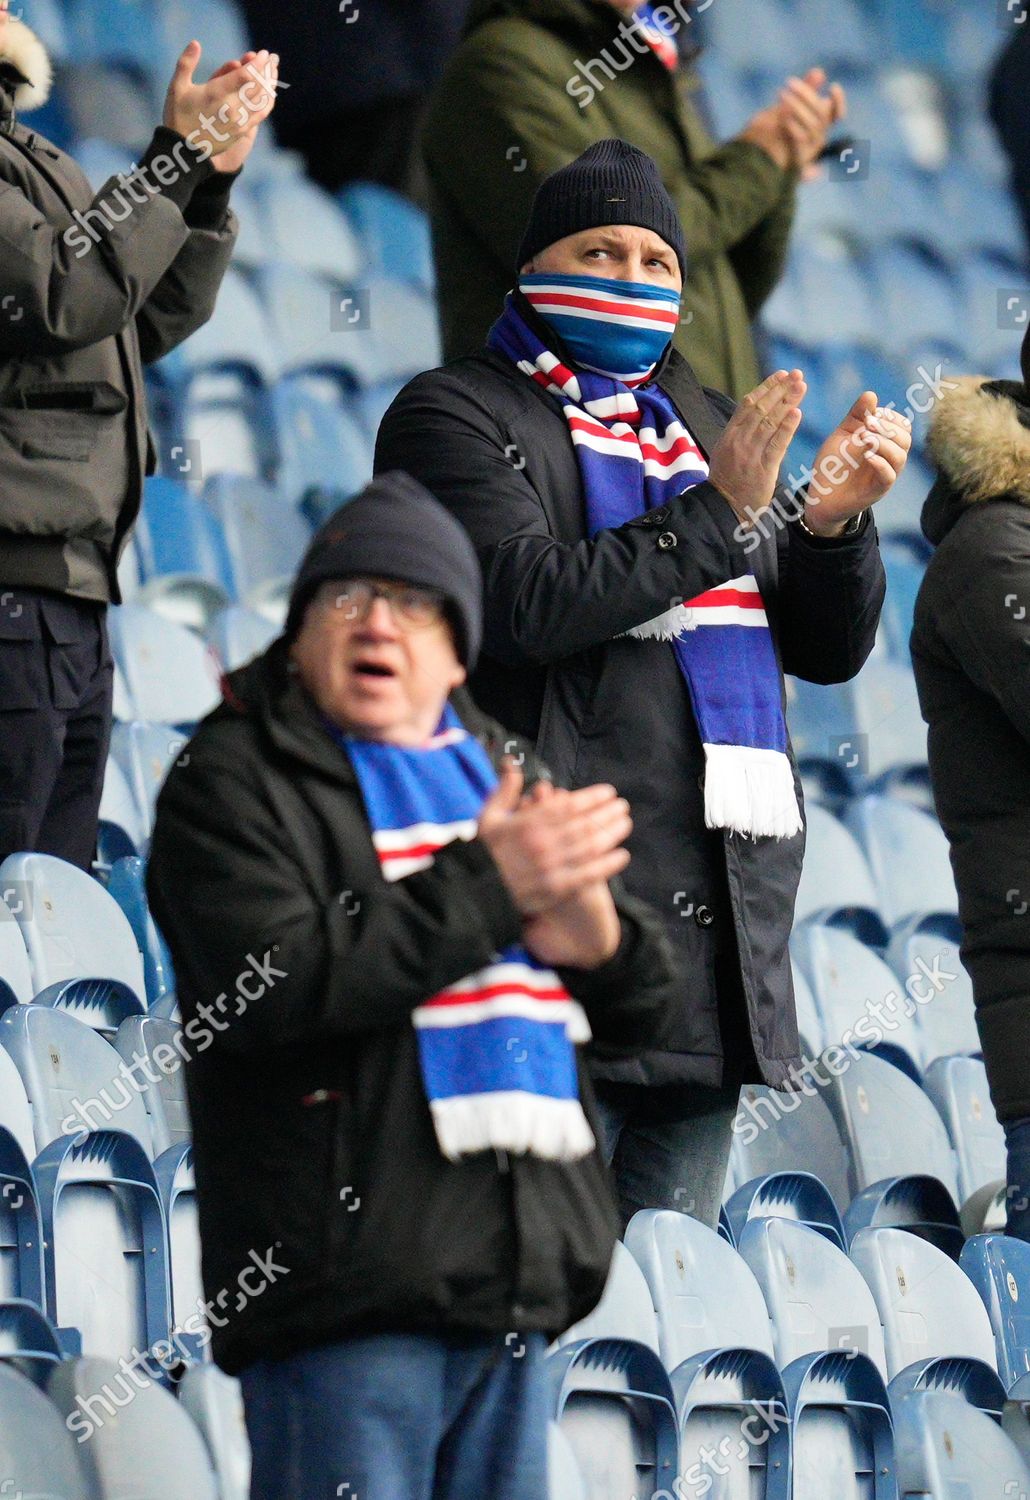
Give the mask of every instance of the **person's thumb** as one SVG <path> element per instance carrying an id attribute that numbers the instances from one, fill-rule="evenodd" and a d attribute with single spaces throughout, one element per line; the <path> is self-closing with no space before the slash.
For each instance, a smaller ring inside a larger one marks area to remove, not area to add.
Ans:
<path id="1" fill-rule="evenodd" d="M 854 403 L 848 416 L 862 422 L 877 409 L 878 399 L 875 391 L 867 390 L 860 394 Z"/>
<path id="2" fill-rule="evenodd" d="M 196 40 L 192 40 L 187 46 L 178 60 L 172 84 L 192 85 L 195 72 L 200 60 L 202 51 L 201 44 Z"/>
<path id="3" fill-rule="evenodd" d="M 505 816 L 513 812 L 519 804 L 524 786 L 524 777 L 522 768 L 507 757 L 502 763 L 499 774 L 499 783 L 483 807 L 481 817 L 488 820 Z"/>

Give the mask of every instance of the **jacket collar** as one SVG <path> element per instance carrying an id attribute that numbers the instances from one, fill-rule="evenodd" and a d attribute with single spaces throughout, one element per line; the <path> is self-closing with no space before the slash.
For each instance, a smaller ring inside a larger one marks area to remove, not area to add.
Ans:
<path id="1" fill-rule="evenodd" d="M 25 112 L 39 108 L 47 102 L 52 87 L 53 71 L 46 49 L 37 36 L 17 17 L 9 16 L 6 39 L 0 58 L 0 124 L 9 126 L 18 111 Z"/>
<path id="2" fill-rule="evenodd" d="M 927 445 L 938 475 L 924 505 L 921 520 L 923 532 L 932 544 L 939 544 L 964 511 L 974 505 L 1005 498 L 1030 507 L 1030 429 L 1026 387 L 1015 383 L 993 382 L 982 376 L 956 378 L 938 401 L 930 423 Z"/>

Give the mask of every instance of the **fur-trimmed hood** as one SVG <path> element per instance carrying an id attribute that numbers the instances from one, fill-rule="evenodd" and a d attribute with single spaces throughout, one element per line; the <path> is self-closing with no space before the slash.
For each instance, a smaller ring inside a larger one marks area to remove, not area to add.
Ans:
<path id="1" fill-rule="evenodd" d="M 22 21 L 12 15 L 8 19 L 6 39 L 0 52 L 0 88 L 12 93 L 15 111 L 26 112 L 42 107 L 49 99 L 53 78 L 53 70 L 46 48 L 32 30 Z M 3 70 L 9 74 L 13 69 L 19 76 L 8 83 L 2 76 Z"/>
<path id="2" fill-rule="evenodd" d="M 1028 400 L 1026 387 L 1013 382 L 996 382 L 985 376 L 966 376 L 953 379 L 936 405 L 929 427 L 927 449 L 937 471 L 937 480 L 925 503 L 922 519 L 923 530 L 930 542 L 938 543 L 965 507 L 1004 496 L 1030 506 L 1030 426 L 1030 406 L 1017 405 L 1017 399 Z"/>

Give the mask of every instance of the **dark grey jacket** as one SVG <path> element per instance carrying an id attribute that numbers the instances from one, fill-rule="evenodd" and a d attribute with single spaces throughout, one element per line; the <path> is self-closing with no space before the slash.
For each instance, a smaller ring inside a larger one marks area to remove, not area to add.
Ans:
<path id="1" fill-rule="evenodd" d="M 929 764 L 937 812 L 950 843 L 963 932 L 962 959 L 972 978 L 978 1026 L 994 1105 L 1001 1120 L 1030 1116 L 1030 626 L 1030 431 L 1019 422 L 1013 402 L 984 391 L 981 378 L 956 379 L 934 409 L 929 446 L 939 475 L 923 510 L 923 531 L 935 548 L 917 599 L 911 647 L 921 708 L 928 725 Z"/>
<path id="2" fill-rule="evenodd" d="M 873 522 L 853 538 L 819 542 L 791 524 L 748 554 L 735 538 L 736 518 L 721 494 L 707 481 L 633 522 L 588 540 L 578 466 L 560 403 L 497 354 L 485 353 L 416 377 L 394 402 L 380 429 L 375 466 L 412 472 L 465 524 L 477 548 L 486 580 L 485 653 L 471 685 L 480 707 L 536 743 L 557 782 L 571 786 L 612 781 L 631 802 L 635 825 L 625 885 L 661 914 L 679 960 L 671 994 L 678 1020 L 668 1046 L 631 1056 L 601 1046 L 594 1051 L 594 1077 L 628 1083 L 718 1085 L 744 1076 L 780 1087 L 799 1058 L 788 949 L 805 838 L 753 840 L 706 829 L 701 788 L 705 761 L 687 691 L 672 651 L 660 643 L 614 638 L 683 599 L 752 570 L 759 582 L 784 670 L 816 682 L 842 681 L 857 673 L 872 647 L 885 587 Z M 656 376 L 703 450 L 710 453 L 733 408 L 730 399 L 702 390 L 686 361 L 674 350 Z"/>
<path id="3" fill-rule="evenodd" d="M 139 510 L 144 475 L 153 471 L 155 454 L 148 433 L 142 366 L 170 352 L 210 317 L 238 228 L 227 202 L 228 180 L 201 166 L 190 175 L 195 186 L 174 196 L 161 191 L 139 203 L 113 178 L 96 195 L 75 161 L 16 121 L 16 96 L 26 88 L 18 63 L 25 48 L 25 30 L 11 22 L 13 44 L 0 64 L 0 585 L 52 590 L 102 602 L 119 600 L 116 567 Z M 149 156 L 182 140 L 171 131 L 158 130 Z"/>

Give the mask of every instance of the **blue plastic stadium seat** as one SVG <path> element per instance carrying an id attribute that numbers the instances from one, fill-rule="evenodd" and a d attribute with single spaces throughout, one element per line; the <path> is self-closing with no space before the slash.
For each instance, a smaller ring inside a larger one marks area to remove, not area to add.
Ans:
<path id="1" fill-rule="evenodd" d="M 787 720 L 807 802 L 815 801 L 833 810 L 842 805 L 862 781 L 864 761 L 860 746 L 856 742 L 850 696 L 846 685 L 818 685 L 786 677 Z"/>
<path id="2" fill-rule="evenodd" d="M 32 1113 L 21 1077 L 12 1058 L 0 1048 L 0 1297 L 25 1299 L 42 1308 L 43 1302 L 42 1236 L 36 1190 L 31 1171 L 36 1149 Z"/>
<path id="3" fill-rule="evenodd" d="M 131 1017 L 122 1023 L 113 1040 L 115 1050 L 139 1082 L 143 1101 L 149 1120 L 152 1154 L 156 1159 L 171 1148 L 190 1142 L 190 1127 L 184 1075 L 184 1056 L 190 1056 L 190 1042 L 182 1036 L 182 1028 L 177 1023 L 148 1015 L 144 1017 Z"/>
<path id="4" fill-rule="evenodd" d="M 37 1305 L 23 1298 L 8 1298 L 0 1301 L 0 1360 L 6 1367 L 15 1369 L 39 1386 L 44 1386 L 51 1369 L 63 1356 L 57 1333 L 50 1321 Z"/>
<path id="5" fill-rule="evenodd" d="M 179 1398 L 205 1440 L 218 1479 L 220 1500 L 248 1500 L 250 1493 L 251 1458 L 244 1417 L 242 1397 L 239 1381 L 226 1375 L 216 1365 L 208 1363 L 188 1367 L 179 1384 Z M 585 1495 L 577 1495 L 574 1487 L 562 1493 L 561 1500 L 588 1500 Z"/>
<path id="6" fill-rule="evenodd" d="M 859 1051 L 826 1091 L 826 1097 L 841 1134 L 849 1146 L 852 1173 L 850 1197 L 882 1179 L 927 1174 L 937 1177 L 958 1201 L 958 1186 L 954 1154 L 942 1121 L 927 1095 L 903 1072 L 881 1058 Z"/>
<path id="7" fill-rule="evenodd" d="M 277 635 L 276 626 L 264 616 L 254 610 L 241 606 L 232 606 L 217 616 L 210 625 L 207 637 L 223 672 L 232 671 L 263 652 Z"/>
<path id="8" fill-rule="evenodd" d="M 241 370 L 204 371 L 187 380 L 183 388 L 178 420 L 181 426 L 163 469 L 176 475 L 189 468 L 188 481 L 199 490 L 205 477 L 225 473 L 260 477 L 271 469 L 276 458 L 270 425 L 268 392 L 251 373 Z"/>
<path id="9" fill-rule="evenodd" d="M 176 987 L 170 954 L 149 912 L 145 887 L 146 864 L 139 856 L 128 856 L 115 862 L 108 875 L 106 887 L 128 919 L 144 962 L 146 993 L 148 1005 Z"/>
<path id="10" fill-rule="evenodd" d="M 548 1424 L 548 1500 L 588 1500 L 581 1471 L 575 1453 L 564 1434 L 555 1422 Z"/>
<path id="11" fill-rule="evenodd" d="M 959 1201 L 963 1203 L 979 1189 L 1005 1176 L 1006 1158 L 1004 1132 L 995 1115 L 983 1061 L 970 1057 L 938 1058 L 927 1071 L 924 1087 L 944 1122 L 954 1148 L 958 1166 Z"/>
<path id="12" fill-rule="evenodd" d="M 171 1147 L 155 1160 L 155 1171 L 162 1203 L 168 1238 L 168 1259 L 171 1289 L 171 1326 L 176 1332 L 176 1342 L 187 1355 L 196 1360 L 210 1360 L 210 1342 L 206 1331 L 197 1328 L 199 1310 L 204 1304 L 194 1168 L 192 1145 L 186 1142 Z"/>
<path id="13" fill-rule="evenodd" d="M 826 1047 L 853 1046 L 870 1050 L 903 1068 L 916 1082 L 920 1081 L 923 1061 L 922 1040 L 915 1016 L 917 1007 L 883 960 L 848 932 L 825 925 L 811 923 L 799 928 L 791 940 L 791 953 L 809 981 L 822 1018 Z"/>
<path id="14" fill-rule="evenodd" d="M 814 805 L 806 811 L 807 835 L 805 856 L 795 908 L 795 922 L 815 922 L 844 928 L 863 941 L 876 945 L 886 942 L 887 932 L 879 908 L 879 901 L 865 856 L 849 831 L 827 810 Z"/>
<path id="15" fill-rule="evenodd" d="M 75 1439 L 52 1401 L 28 1378 L 5 1362 L 0 1362 L 0 1469 L 13 1500 L 17 1495 L 45 1497 L 49 1500 L 84 1500 L 91 1493 L 85 1490 Z"/>
<path id="16" fill-rule="evenodd" d="M 60 101 L 68 142 L 99 137 L 130 151 L 138 161 L 151 140 L 156 122 L 155 105 L 147 82 L 119 65 L 75 61 L 62 70 L 60 81 Z M 40 115 L 33 123 L 33 128 L 43 129 L 43 120 Z M 132 197 L 126 192 L 123 202 L 131 208 Z M 81 248 L 81 241 L 77 236 L 72 248 Z"/>
<path id="17" fill-rule="evenodd" d="M 92 138 L 75 142 L 72 154 L 89 179 L 96 192 L 113 176 L 131 172 L 134 165 L 134 153 L 126 147 L 117 146 L 104 139 Z"/>
<path id="18" fill-rule="evenodd" d="M 616 1244 L 608 1279 L 602 1299 L 588 1316 L 559 1335 L 557 1345 L 561 1347 L 592 1338 L 630 1339 L 659 1351 L 659 1334 L 655 1311 L 648 1285 L 633 1256 L 622 1242 Z"/>
<path id="19" fill-rule="evenodd" d="M 560 1348 L 548 1357 L 554 1416 L 572 1447 L 592 1500 L 617 1500 L 634 1494 L 640 1500 L 653 1500 L 670 1491 L 678 1473 L 679 1453 L 678 1432 L 672 1385 L 658 1355 L 647 1346 L 627 1340 L 602 1338 Z"/>
<path id="20" fill-rule="evenodd" d="M 961 266 L 963 332 L 971 363 L 965 372 L 996 377 L 1019 377 L 1019 352 L 1023 327 L 1019 319 L 1025 320 L 1025 256 L 1021 252 L 1017 257 L 985 251 L 965 254 Z M 1008 298 L 1015 298 L 1010 307 Z"/>
<path id="21" fill-rule="evenodd" d="M 999 1412 L 1005 1394 L 997 1377 L 994 1338 L 988 1315 L 975 1287 L 953 1259 L 923 1238 L 896 1228 L 868 1228 L 858 1231 L 851 1244 L 850 1258 L 867 1284 L 878 1310 L 891 1382 L 900 1374 L 899 1388 L 946 1388 L 950 1381 L 957 1387 L 967 1378 L 962 1366 L 971 1366 L 989 1403 L 996 1401 Z"/>
<path id="22" fill-rule="evenodd" d="M 734 1189 L 756 1178 L 782 1171 L 812 1171 L 824 1182 L 840 1211 L 850 1202 L 854 1172 L 848 1152 L 826 1102 L 825 1091 L 815 1080 L 805 1080 L 806 1088 L 786 1093 L 748 1084 L 741 1092 L 740 1107 L 736 1118 L 730 1161 L 730 1178 Z"/>
<path id="23" fill-rule="evenodd" d="M 130 786 L 117 762 L 109 755 L 106 767 L 104 785 L 100 808 L 100 833 L 98 844 L 102 864 L 106 862 L 108 869 L 114 860 L 102 858 L 112 847 L 117 849 L 114 858 L 137 852 L 143 841 L 143 829 L 138 808 Z"/>
<path id="24" fill-rule="evenodd" d="M 985 251 L 1021 259 L 1024 254 L 1024 234 L 1013 194 L 1006 186 L 990 180 L 968 160 L 956 159 L 940 177 L 938 187 L 941 197 L 941 213 L 962 237 L 964 250 Z"/>
<path id="25" fill-rule="evenodd" d="M 856 254 L 855 246 L 849 235 L 824 235 L 794 242 L 792 290 L 797 297 L 785 326 L 776 331 L 790 332 L 803 342 L 853 345 L 866 341 L 877 324 L 875 288 Z M 766 307 L 766 320 L 770 327 L 776 327 L 770 316 L 776 294 Z M 783 324 L 782 312 L 777 320 Z"/>
<path id="26" fill-rule="evenodd" d="M 878 247 L 871 253 L 869 269 L 877 289 L 878 301 L 896 347 L 904 347 L 930 337 L 949 335 L 961 319 L 961 298 L 959 284 L 945 263 L 922 246 L 893 243 Z"/>
<path id="27" fill-rule="evenodd" d="M 792 973 L 800 1048 L 803 1057 L 811 1058 L 820 1055 L 826 1044 L 824 1024 L 810 986 L 802 971 L 792 961 Z"/>
<path id="28" fill-rule="evenodd" d="M 897 799 L 871 795 L 853 803 L 845 815 L 845 822 L 864 849 L 876 882 L 882 912 L 892 928 L 913 917 L 957 916 L 957 900 L 947 840 L 937 821 L 918 809 L 899 804 Z"/>
<path id="29" fill-rule="evenodd" d="M 916 1019 L 922 1036 L 924 1060 L 928 1066 L 938 1057 L 960 1054 L 974 1054 L 980 1051 L 971 979 L 959 960 L 958 944 L 950 923 L 939 924 L 917 918 L 898 927 L 892 935 L 888 956 L 895 973 L 918 1004 Z"/>
<path id="30" fill-rule="evenodd" d="M 814 1229 L 785 1219 L 759 1218 L 750 1220 L 741 1232 L 739 1253 L 749 1265 L 761 1289 L 769 1310 L 777 1362 L 782 1370 L 804 1356 L 834 1350 L 868 1358 L 886 1379 L 887 1363 L 877 1306 L 862 1276 L 843 1251 Z"/>
<path id="31" fill-rule="evenodd" d="M 887 591 L 881 622 L 880 631 L 888 656 L 893 660 L 907 666 L 911 661 L 909 644 L 912 628 L 915 602 L 926 567 L 914 559 L 909 551 L 892 545 L 888 542 L 881 547 L 887 578 Z"/>
<path id="32" fill-rule="evenodd" d="M 827 1187 L 820 1179 L 810 1172 L 794 1171 L 768 1174 L 743 1185 L 736 1190 L 726 1206 L 727 1214 L 734 1236 L 734 1242 L 738 1244 L 746 1224 L 752 1219 L 767 1217 L 781 1218 L 800 1223 L 820 1233 L 841 1250 L 846 1250 L 845 1230 L 840 1214 Z"/>
<path id="33" fill-rule="evenodd" d="M 932 1496 L 947 1500 L 994 1500 L 995 1496 L 1016 1500 L 1030 1492 L 1030 1471 L 1013 1441 L 992 1418 L 955 1394 L 944 1391 L 914 1391 L 892 1400 L 898 1477 L 904 1496 Z"/>
<path id="34" fill-rule="evenodd" d="M 279 259 L 314 275 L 328 277 L 338 282 L 361 284 L 364 270 L 362 248 L 347 216 L 331 195 L 312 181 L 299 177 L 283 179 L 263 179 L 251 188 L 251 196 L 262 217 L 264 230 Z M 329 304 L 327 299 L 324 305 L 324 323 L 328 322 Z"/>
<path id="35" fill-rule="evenodd" d="M 213 69 L 226 59 L 237 58 L 260 43 L 257 38 L 253 43 L 249 40 L 248 29 L 240 6 L 233 0 L 162 0 L 156 8 L 162 33 L 161 77 L 170 72 L 184 45 L 183 38 L 195 37 L 202 43 L 204 54 L 202 65 Z"/>
<path id="36" fill-rule="evenodd" d="M 216 518 L 181 482 L 156 475 L 145 483 L 143 510 L 135 538 L 145 581 L 137 596 L 137 601 L 190 628 L 203 631 L 212 617 L 227 606 L 233 596 L 232 568 L 224 534 Z"/>
<path id="37" fill-rule="evenodd" d="M 11 909 L 23 900 L 23 894 L 11 883 L 0 887 L 0 985 L 6 989 L 16 1001 L 27 1002 L 33 998 L 35 991 L 29 958 L 21 928 Z"/>
<path id="38" fill-rule="evenodd" d="M 786 1369 L 784 1379 L 793 1440 L 793 1500 L 824 1500 L 831 1494 L 838 1500 L 894 1500 L 898 1494 L 890 1406 L 884 1379 L 872 1361 L 854 1353 L 830 1352 L 804 1356 Z"/>
<path id="39" fill-rule="evenodd" d="M 0 866 L 0 884 L 21 931 L 31 967 L 34 994 L 38 998 L 46 992 L 46 1002 L 77 1012 L 90 1024 L 104 1027 L 105 1021 L 95 1012 L 108 1005 L 110 1014 L 129 1014 L 140 1008 L 145 991 L 142 960 L 130 927 L 118 905 L 96 880 L 77 868 L 51 856 L 35 854 L 11 854 Z M 104 982 L 88 993 L 74 981 Z"/>
<path id="40" fill-rule="evenodd" d="M 181 384 L 189 375 L 207 371 L 239 372 L 252 381 L 271 384 L 277 376 L 281 358 L 274 329 L 259 297 L 244 274 L 237 267 L 229 266 L 220 287 L 214 314 L 208 322 L 161 362 L 158 368 L 163 378 L 173 384 Z"/>
<path id="41" fill-rule="evenodd" d="M 141 719 L 168 725 L 192 725 L 214 707 L 219 700 L 215 666 L 207 647 L 194 633 L 140 605 L 129 604 L 111 609 L 109 616 L 112 651 L 125 677 L 135 714 Z"/>
<path id="42" fill-rule="evenodd" d="M 213 478 L 204 489 L 205 506 L 223 531 L 231 558 L 236 589 L 243 598 L 260 585 L 287 577 L 292 578 L 311 539 L 310 529 L 303 517 L 268 485 L 236 476 L 224 475 Z"/>
<path id="43" fill-rule="evenodd" d="M 338 384 L 299 376 L 280 381 L 271 394 L 271 406 L 277 434 L 279 455 L 278 484 L 285 496 L 297 505 L 312 487 L 333 492 L 334 505 L 361 489 L 372 477 L 373 449 L 371 438 L 362 423 L 352 397 L 349 401 Z"/>
<path id="44" fill-rule="evenodd" d="M 111 62 L 131 64 L 145 75 L 156 69 L 160 54 L 160 36 L 157 18 L 158 7 L 140 4 L 138 0 L 64 0 L 69 44 L 76 59 L 87 62 Z"/>
<path id="45" fill-rule="evenodd" d="M 184 751 L 187 741 L 181 733 L 168 725 L 135 721 L 127 724 L 114 724 L 112 736 L 112 753 L 132 791 L 140 820 L 144 844 L 148 841 L 152 832 L 157 795 L 171 765 Z"/>
<path id="46" fill-rule="evenodd" d="M 1030 1243 L 1000 1234 L 980 1234 L 967 1240 L 961 1252 L 960 1265 L 978 1291 L 987 1310 L 994 1334 L 998 1371 L 1008 1392 L 1019 1382 L 1023 1382 L 1021 1397 L 1026 1400 L 1030 1375 Z"/>
<path id="47" fill-rule="evenodd" d="M 354 182 L 341 191 L 338 201 L 359 241 L 364 260 L 371 272 L 394 280 L 411 282 L 431 292 L 436 282 L 428 218 L 424 212 L 402 195 L 375 182 Z M 344 275 L 339 267 L 334 267 L 335 274 Z"/>
<path id="48" fill-rule="evenodd" d="M 938 1179 L 923 1174 L 880 1180 L 856 1195 L 843 1217 L 848 1246 L 860 1229 L 886 1227 L 902 1229 L 927 1240 L 955 1260 L 959 1257 L 964 1241 L 958 1209 L 950 1193 Z"/>
<path id="49" fill-rule="evenodd" d="M 836 77 L 842 71 L 861 72 L 875 65 L 878 59 L 875 37 L 861 4 L 853 0 L 845 0 L 831 17 L 818 0 L 793 0 L 793 22 L 805 37 L 811 56 L 820 58 L 822 64 Z M 865 126 L 855 129 L 855 134 L 866 134 Z M 849 102 L 854 86 L 849 79 Z"/>
<path id="50" fill-rule="evenodd" d="M 180 1403 L 158 1384 L 128 1385 L 134 1397 L 126 1402 L 123 1394 L 127 1378 L 115 1359 L 87 1357 L 64 1361 L 51 1372 L 46 1391 L 63 1419 L 80 1435 L 79 1456 L 86 1483 L 99 1495 L 128 1496 L 124 1477 L 131 1474 L 133 1487 L 138 1495 L 161 1495 L 166 1500 L 219 1500 L 217 1485 L 204 1441 Z M 117 1400 L 108 1398 L 107 1391 L 113 1392 Z"/>
<path id="51" fill-rule="evenodd" d="M 741 72 L 763 65 L 786 74 L 797 70 L 803 64 L 805 53 L 792 31 L 790 6 L 782 0 L 741 0 L 739 7 L 732 15 L 715 5 L 705 10 L 704 17 L 704 32 L 706 41 L 723 61 Z"/>
<path id="52" fill-rule="evenodd" d="M 864 736 L 867 770 L 870 777 L 900 776 L 918 769 L 925 779 L 926 753 L 926 728 L 920 714 L 912 672 L 906 666 L 871 659 L 851 685 L 851 696 L 854 714 L 853 725 L 857 733 Z"/>

